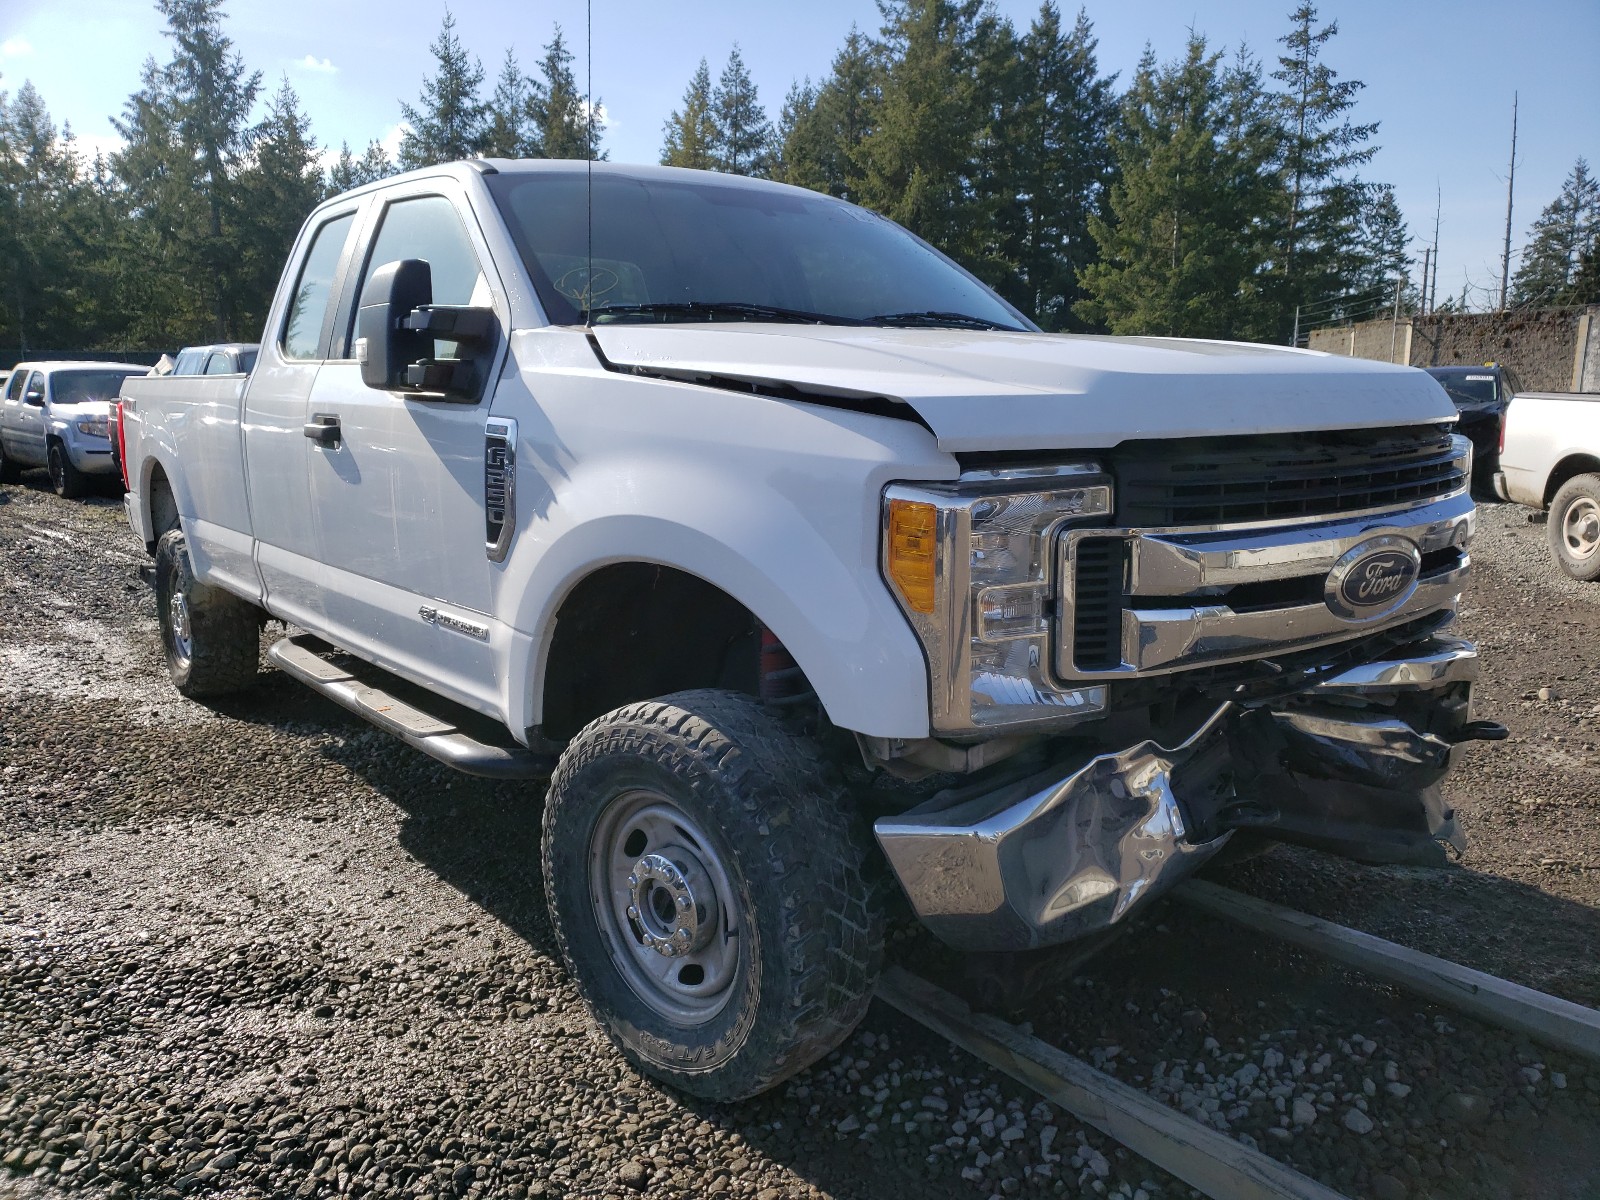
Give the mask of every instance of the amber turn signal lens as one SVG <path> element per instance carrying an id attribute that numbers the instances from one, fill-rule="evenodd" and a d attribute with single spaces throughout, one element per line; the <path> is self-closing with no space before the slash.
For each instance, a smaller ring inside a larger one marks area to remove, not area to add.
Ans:
<path id="1" fill-rule="evenodd" d="M 908 607 L 917 613 L 931 614 L 935 611 L 937 538 L 936 533 L 937 510 L 933 504 L 895 499 L 889 505 L 887 562 L 889 575 Z"/>

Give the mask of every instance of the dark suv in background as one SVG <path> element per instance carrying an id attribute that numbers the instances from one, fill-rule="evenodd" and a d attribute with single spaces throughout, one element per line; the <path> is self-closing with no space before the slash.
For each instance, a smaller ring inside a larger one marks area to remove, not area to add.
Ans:
<path id="1" fill-rule="evenodd" d="M 1471 440 L 1474 450 L 1473 491 L 1484 496 L 1493 496 L 1492 478 L 1497 466 L 1500 433 L 1505 410 L 1518 386 L 1508 369 L 1494 364 L 1479 365 L 1434 366 L 1425 368 L 1443 386 L 1459 413 L 1458 431 Z"/>

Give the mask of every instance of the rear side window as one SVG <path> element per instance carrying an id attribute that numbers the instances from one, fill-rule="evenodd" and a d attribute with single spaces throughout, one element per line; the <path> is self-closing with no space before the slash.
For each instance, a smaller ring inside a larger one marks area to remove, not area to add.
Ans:
<path id="1" fill-rule="evenodd" d="M 24 381 L 28 375 L 28 371 L 19 370 L 12 372 L 5 391 L 5 398 L 9 400 L 17 400 L 22 394 Z"/>
<path id="2" fill-rule="evenodd" d="M 355 214 L 349 213 L 324 223 L 315 233 L 298 277 L 283 332 L 282 345 L 285 356 L 294 359 L 315 359 L 318 355 L 322 330 L 332 293 L 340 257 Z"/>
<path id="3" fill-rule="evenodd" d="M 190 348 L 180 351 L 174 364 L 173 375 L 192 375 L 201 373 L 201 365 L 204 360 L 205 356 L 203 351 Z"/>

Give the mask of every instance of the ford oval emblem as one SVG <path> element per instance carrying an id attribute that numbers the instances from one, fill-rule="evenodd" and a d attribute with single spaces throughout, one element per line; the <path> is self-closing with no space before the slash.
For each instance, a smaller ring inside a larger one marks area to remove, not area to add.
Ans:
<path id="1" fill-rule="evenodd" d="M 1325 584 L 1325 603 L 1335 615 L 1349 621 L 1368 621 L 1388 615 L 1403 605 L 1417 588 L 1422 558 L 1418 546 L 1401 536 L 1385 535 L 1364 540 L 1345 553 L 1328 574 Z"/>

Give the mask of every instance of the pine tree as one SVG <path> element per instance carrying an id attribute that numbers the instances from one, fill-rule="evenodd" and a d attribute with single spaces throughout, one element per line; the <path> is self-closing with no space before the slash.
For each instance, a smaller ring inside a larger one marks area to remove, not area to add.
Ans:
<path id="1" fill-rule="evenodd" d="M 540 63 L 542 85 L 535 90 L 530 106 L 535 144 L 541 156 L 554 159 L 603 159 L 606 155 L 598 149 L 604 125 L 598 104 L 594 105 L 591 137 L 591 108 L 588 98 L 578 88 L 572 69 L 574 56 L 566 46 L 559 23 Z"/>
<path id="2" fill-rule="evenodd" d="M 1089 217 L 1102 212 L 1114 170 L 1108 135 L 1117 113 L 1113 81 L 1098 74 L 1095 39 L 1087 16 L 1081 11 L 1071 31 L 1063 31 L 1054 0 L 1046 0 L 1019 46 L 1019 100 L 1000 127 L 1006 160 L 1004 187 L 1018 196 L 1017 221 L 1008 232 L 1007 258 L 1015 265 L 1006 296 L 1047 329 L 1082 327 L 1072 308 L 1082 296 L 1076 276 L 1097 258 L 1098 250 L 1089 230 Z"/>
<path id="3" fill-rule="evenodd" d="M 1600 231 L 1591 238 L 1589 245 L 1580 253 L 1577 267 L 1572 280 L 1560 298 L 1560 303 L 1575 305 L 1589 305 L 1600 304 Z"/>
<path id="4" fill-rule="evenodd" d="M 1259 337 L 1263 320 L 1261 286 L 1271 256 L 1261 231 L 1280 196 L 1271 170 L 1273 149 L 1259 69 L 1243 55 L 1229 70 L 1199 35 L 1191 34 L 1184 57 L 1159 67 L 1148 49 L 1122 102 L 1120 125 L 1110 137 L 1120 176 L 1110 189 L 1110 217 L 1089 220 L 1102 258 L 1079 275 L 1087 298 L 1076 305 L 1079 315 L 1119 333 L 1206 337 Z"/>
<path id="5" fill-rule="evenodd" d="M 1591 245 L 1600 227 L 1600 182 L 1590 173 L 1586 160 L 1580 157 L 1564 182 L 1559 193 L 1534 222 L 1512 286 L 1513 303 L 1519 306 L 1576 302 L 1565 298 L 1578 269 L 1580 253 Z"/>
<path id="6" fill-rule="evenodd" d="M 294 239 L 306 217 L 324 195 L 316 142 L 311 135 L 309 119 L 301 112 L 298 96 L 286 77 L 272 98 L 255 144 L 251 163 L 237 178 L 239 229 L 235 247 L 242 269 L 239 322 L 244 330 L 260 330 L 276 284 Z"/>
<path id="7" fill-rule="evenodd" d="M 480 61 L 468 55 L 455 32 L 455 19 L 447 8 L 439 35 L 430 46 L 437 67 L 434 76 L 424 80 L 417 107 L 401 102 L 401 114 L 408 127 L 398 148 L 401 168 L 410 169 L 469 158 L 481 154 L 487 129 L 488 107 L 478 95 L 485 75 Z"/>
<path id="8" fill-rule="evenodd" d="M 664 141 L 660 160 L 663 165 L 709 170 L 716 169 L 718 132 L 713 108 L 711 79 L 706 59 L 702 58 L 684 94 L 681 108 L 674 110 L 665 123 L 663 129 Z"/>
<path id="9" fill-rule="evenodd" d="M 1393 307 L 1395 283 L 1407 279 L 1413 261 L 1408 252 L 1411 238 L 1391 185 L 1379 185 L 1364 189 L 1360 235 L 1356 244 L 1359 261 L 1352 274 L 1358 293 L 1372 296 L 1386 308 Z M 1411 303 L 1402 292 L 1402 308 Z"/>
<path id="10" fill-rule="evenodd" d="M 1001 27 L 982 0 L 882 0 L 883 27 L 876 51 L 881 62 L 880 95 L 872 130 L 863 138 L 855 156 L 861 167 L 860 201 L 900 223 L 965 264 L 977 268 L 986 257 L 989 230 L 973 197 L 973 178 L 979 168 L 978 142 L 989 126 L 994 99 L 985 93 L 982 65 Z"/>
<path id="11" fill-rule="evenodd" d="M 733 174 L 764 176 L 770 174 L 773 131 L 770 121 L 759 103 L 758 93 L 736 42 L 711 98 L 716 134 L 713 156 L 716 169 Z"/>
<path id="12" fill-rule="evenodd" d="M 111 171 L 120 184 L 129 217 L 119 245 L 132 264 L 123 279 L 123 299 L 128 315 L 128 337 L 136 344 L 168 347 L 215 337 L 212 294 L 216 286 L 198 252 L 208 220 L 205 198 L 200 194 L 199 167 L 183 139 L 167 74 L 152 56 L 142 66 L 141 85 L 124 103 L 122 115 L 112 121 L 124 144 L 110 156 Z"/>
<path id="13" fill-rule="evenodd" d="M 0 211 L 6 219 L 0 226 L 0 310 L 6 343 L 17 347 L 22 356 L 41 345 L 71 344 L 81 337 L 82 263 L 73 248 L 81 231 L 74 228 L 82 182 L 69 130 L 59 133 L 43 100 L 31 83 L 25 81 L 13 101 L 0 92 Z"/>
<path id="14" fill-rule="evenodd" d="M 230 234 L 232 177 L 252 148 L 256 133 L 249 118 L 261 89 L 261 73 L 248 71 L 222 27 L 222 0 L 157 0 L 157 6 L 168 22 L 167 36 L 176 44 L 173 59 L 165 69 L 166 97 L 184 149 L 192 156 L 198 170 L 196 182 L 206 207 L 206 226 L 196 233 L 199 267 L 210 282 L 214 337 L 225 340 L 235 335 L 233 312 L 241 282 Z"/>
<path id="15" fill-rule="evenodd" d="M 876 128 L 881 97 L 879 64 L 871 42 L 853 25 L 834 61 L 829 75 L 818 88 L 790 92 L 780 124 L 778 154 L 781 165 L 774 175 L 783 181 L 854 201 L 860 200 L 863 174 L 860 159 L 862 145 Z"/>
<path id="16" fill-rule="evenodd" d="M 1278 41 L 1286 48 L 1272 77 L 1284 86 L 1278 98 L 1283 139 L 1282 168 L 1285 191 L 1278 251 L 1282 283 L 1280 322 L 1285 333 L 1294 308 L 1351 292 L 1353 281 L 1339 270 L 1340 253 L 1359 226 L 1361 192 L 1349 186 L 1351 172 L 1370 161 L 1378 147 L 1368 144 L 1378 127 L 1377 123 L 1352 124 L 1347 116 L 1365 85 L 1357 80 L 1342 80 L 1321 59 L 1328 42 L 1338 33 L 1337 21 L 1318 27 L 1317 8 L 1308 0 L 1303 0 L 1290 15 L 1292 30 Z"/>
<path id="17" fill-rule="evenodd" d="M 532 95 L 529 80 L 521 70 L 512 48 L 508 46 L 494 92 L 488 106 L 488 119 L 482 146 L 482 153 L 488 157 L 512 158 L 537 156 L 526 152 L 530 149 L 529 106 Z"/>

